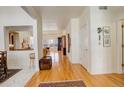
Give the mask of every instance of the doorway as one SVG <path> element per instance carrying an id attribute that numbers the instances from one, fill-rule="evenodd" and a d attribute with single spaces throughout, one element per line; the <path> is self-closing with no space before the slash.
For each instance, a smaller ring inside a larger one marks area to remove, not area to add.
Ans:
<path id="1" fill-rule="evenodd" d="M 121 62 L 122 69 L 122 73 L 124 73 L 124 25 L 123 22 L 121 26 L 122 30 L 122 64 Z"/>
<path id="2" fill-rule="evenodd" d="M 35 67 L 34 61 L 36 61 L 31 59 L 30 58 L 30 54 L 32 54 L 33 53 L 34 55 L 34 45 L 33 26 L 31 25 L 21 25 L 19 26 L 6 26 L 4 27 L 5 46 L 6 51 L 7 49 L 7 54 L 8 68 L 11 69 L 21 69 L 25 70 L 26 68 L 26 70 L 30 69 L 34 69 Z"/>

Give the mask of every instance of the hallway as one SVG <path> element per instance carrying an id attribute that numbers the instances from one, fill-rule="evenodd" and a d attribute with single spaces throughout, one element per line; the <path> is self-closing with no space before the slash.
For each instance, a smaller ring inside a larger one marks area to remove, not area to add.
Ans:
<path id="1" fill-rule="evenodd" d="M 19 68 L 24 69 L 18 73 L 4 83 L 0 85 L 1 86 L 24 86 L 29 87 L 38 86 L 42 82 L 60 81 L 73 80 L 83 80 L 86 86 L 98 86 L 102 87 L 113 86 L 124 86 L 124 75 L 122 69 L 123 62 L 122 59 L 122 34 L 121 28 L 124 23 L 122 19 L 124 19 L 124 11 L 123 13 L 124 7 L 119 5 L 118 7 L 112 6 L 103 7 L 99 6 L 29 6 L 19 6 L 7 7 L 5 6 L 0 8 L 1 13 L 0 18 L 0 40 L 1 44 L 0 46 L 0 50 L 4 50 L 7 51 L 7 63 L 8 69 Z M 52 58 L 52 70 L 45 70 L 39 71 L 39 61 L 43 56 L 44 58 L 43 51 L 44 48 L 50 49 L 51 53 L 50 54 Z M 30 63 L 30 59 L 29 54 L 34 54 L 33 60 L 35 60 L 33 69 L 28 68 Z M 23 30 L 16 29 L 19 25 L 21 28 L 26 26 L 31 33 L 25 33 L 26 28 L 23 28 Z M 18 35 L 20 36 L 19 31 L 24 31 L 25 35 L 21 34 L 22 38 L 18 39 Z M 19 40 L 19 50 L 16 44 L 12 43 Z M 8 15 L 11 17 L 7 17 L 9 12 L 13 12 Z M 15 41 L 13 35 L 14 34 L 19 34 L 15 35 Z M 62 54 L 67 55 L 62 57 Z M 58 50 L 64 52 L 57 52 Z"/>
<path id="2" fill-rule="evenodd" d="M 44 70 L 36 72 L 33 76 L 27 83 L 25 86 L 28 87 L 37 87 L 40 83 L 41 82 L 59 81 L 68 80 L 83 80 L 86 85 L 86 86 L 91 87 L 91 86 L 108 87 L 106 86 L 111 87 L 120 86 L 124 86 L 124 75 L 116 74 L 96 75 L 91 75 L 79 64 L 74 64 L 70 63 L 67 57 L 66 56 L 62 56 L 59 52 L 59 62 L 55 62 L 55 64 L 53 61 L 53 65 L 51 70 Z M 57 59 L 57 56 L 54 58 Z"/>

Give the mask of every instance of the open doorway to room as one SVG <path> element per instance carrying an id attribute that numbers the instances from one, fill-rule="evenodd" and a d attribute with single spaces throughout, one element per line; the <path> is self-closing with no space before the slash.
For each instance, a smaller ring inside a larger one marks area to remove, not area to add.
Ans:
<path id="1" fill-rule="evenodd" d="M 36 69 L 36 65 L 34 49 L 34 43 L 33 26 L 29 25 L 22 25 L 20 26 L 4 26 L 4 35 L 3 33 L 4 39 L 3 37 L 5 49 L 4 51 L 0 51 L 0 61 L 4 63 L 5 65 L 6 66 L 2 65 L 2 68 L 0 70 L 0 86 L 13 86 L 24 85 L 31 76 L 35 73 Z"/>
<path id="2" fill-rule="evenodd" d="M 35 56 L 34 51 L 34 47 L 33 32 L 33 26 L 28 25 L 26 26 L 5 26 L 5 45 L 7 52 L 7 61 L 8 59 L 7 64 L 9 69 L 26 69 L 33 68 L 34 66 Z"/>
<path id="3" fill-rule="evenodd" d="M 121 25 L 122 37 L 122 62 L 121 63 L 122 73 L 124 73 L 124 21 L 122 19 Z"/>

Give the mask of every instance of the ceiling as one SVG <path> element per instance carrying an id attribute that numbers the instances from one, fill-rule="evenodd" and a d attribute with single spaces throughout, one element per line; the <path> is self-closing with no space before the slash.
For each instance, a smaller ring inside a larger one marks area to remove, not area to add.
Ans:
<path id="1" fill-rule="evenodd" d="M 120 12 L 124 13 L 121 11 L 124 11 L 124 6 L 108 6 L 108 7 L 113 13 L 117 14 L 118 13 L 122 13 Z"/>
<path id="2" fill-rule="evenodd" d="M 55 30 L 53 31 L 57 30 L 61 30 L 65 28 L 70 18 L 74 18 L 80 16 L 83 11 L 85 7 L 86 6 L 34 6 L 34 9 L 42 16 L 43 26 L 43 30 Z"/>

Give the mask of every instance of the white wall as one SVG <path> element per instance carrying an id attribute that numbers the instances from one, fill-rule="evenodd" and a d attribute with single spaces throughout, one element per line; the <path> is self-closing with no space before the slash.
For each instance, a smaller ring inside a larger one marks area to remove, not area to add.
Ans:
<path id="1" fill-rule="evenodd" d="M 115 62 L 114 56 L 116 55 L 114 55 L 115 51 L 114 42 L 115 42 L 114 33 L 115 33 L 113 29 L 112 30 L 113 17 L 110 10 L 109 9 L 107 10 L 99 10 L 99 8 L 97 7 L 90 7 L 90 11 L 91 21 L 90 20 L 91 24 L 90 23 L 91 27 L 91 35 L 90 33 L 91 39 L 91 73 L 94 74 L 112 73 L 113 73 L 114 66 L 113 65 Z M 102 44 L 100 46 L 98 43 L 98 36 L 97 29 L 98 27 L 102 27 L 104 26 L 110 26 L 111 32 L 111 47 L 103 47 L 103 39 L 101 40 Z"/>
<path id="2" fill-rule="evenodd" d="M 70 53 L 67 52 L 69 57 L 69 60 L 73 63 L 79 63 L 79 19 L 77 18 L 71 18 L 71 19 L 66 29 L 67 33 L 69 33 L 71 38 L 71 44 Z"/>
<path id="3" fill-rule="evenodd" d="M 8 57 L 7 58 L 8 62 L 7 60 L 7 65 L 8 69 L 14 69 L 12 68 L 17 69 L 29 69 L 31 67 L 30 63 L 30 59 L 29 54 L 35 52 L 32 50 L 33 51 L 30 50 L 28 51 L 8 51 L 7 54 Z"/>
<path id="4" fill-rule="evenodd" d="M 0 26 L 0 44 L 1 42 L 0 46 L 0 50 L 4 50 L 5 49 L 4 36 L 4 30 L 3 26 Z"/>
<path id="5" fill-rule="evenodd" d="M 13 6 L 14 7 L 8 6 L 4 6 L 6 7 L 0 7 L 0 21 L 1 19 L 0 24 L 2 26 L 13 26 L 17 25 L 15 26 L 20 25 L 32 25 L 34 23 L 34 19 L 31 18 L 22 8 L 18 6 L 19 7 Z"/>
<path id="6" fill-rule="evenodd" d="M 74 63 L 78 63 L 79 61 L 79 19 L 78 18 L 74 18 L 72 19 L 71 20 L 71 51 L 72 55 L 71 53 L 72 61 Z"/>

